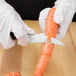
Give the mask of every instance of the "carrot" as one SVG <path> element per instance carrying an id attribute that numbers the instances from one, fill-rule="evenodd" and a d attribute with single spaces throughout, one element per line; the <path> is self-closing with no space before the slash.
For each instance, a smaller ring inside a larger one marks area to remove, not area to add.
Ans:
<path id="1" fill-rule="evenodd" d="M 15 72 L 10 72 L 10 73 L 3 75 L 6 76 L 21 76 L 19 73 Z"/>
<path id="2" fill-rule="evenodd" d="M 54 17 L 54 13 L 56 9 L 55 7 L 53 8 L 51 8 L 49 12 L 47 17 L 46 22 L 45 34 L 47 37 L 47 42 L 45 43 L 43 48 L 42 51 L 39 61 L 34 73 L 34 76 L 43 76 L 43 72 L 44 73 L 50 58 L 53 51 L 54 46 L 55 45 L 50 43 L 51 37 L 56 38 L 57 28 L 58 30 L 58 24 L 55 23 L 53 17 Z"/>

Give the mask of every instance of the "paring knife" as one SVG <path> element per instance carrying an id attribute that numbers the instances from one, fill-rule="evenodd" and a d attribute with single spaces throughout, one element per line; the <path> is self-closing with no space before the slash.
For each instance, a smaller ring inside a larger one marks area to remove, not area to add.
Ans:
<path id="1" fill-rule="evenodd" d="M 43 43 L 47 42 L 47 38 L 44 33 L 39 33 L 41 34 L 33 34 L 29 35 L 30 43 Z M 60 45 L 64 46 L 64 44 L 60 41 L 54 38 L 51 38 L 51 39 L 50 43 Z"/>
<path id="2" fill-rule="evenodd" d="M 32 43 L 43 43 L 47 42 L 47 38 L 44 33 L 39 33 L 41 34 L 28 34 L 28 36 L 31 44 Z M 60 45 L 64 46 L 64 44 L 58 40 L 54 38 L 51 38 L 51 39 L 50 43 Z M 12 32 L 11 31 L 10 35 L 13 40 L 16 40 L 16 38 Z"/>

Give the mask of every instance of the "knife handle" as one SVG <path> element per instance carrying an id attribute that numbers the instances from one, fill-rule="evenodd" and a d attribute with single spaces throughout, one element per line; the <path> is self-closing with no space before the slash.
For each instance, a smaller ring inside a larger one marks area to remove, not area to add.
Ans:
<path id="1" fill-rule="evenodd" d="M 17 39 L 12 31 L 11 33 L 10 31 L 10 35 L 12 39 L 13 40 L 17 40 Z"/>

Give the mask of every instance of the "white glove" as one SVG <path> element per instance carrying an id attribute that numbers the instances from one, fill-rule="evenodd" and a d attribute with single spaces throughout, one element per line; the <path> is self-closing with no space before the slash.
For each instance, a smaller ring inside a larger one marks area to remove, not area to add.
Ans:
<path id="1" fill-rule="evenodd" d="M 54 16 L 54 21 L 58 24 L 60 25 L 58 31 L 56 38 L 59 40 L 61 40 L 65 35 L 69 26 L 69 25 L 71 22 L 75 13 L 76 9 L 76 0 L 58 0 L 55 2 L 55 6 L 53 6 L 57 8 L 56 9 Z M 46 8 L 40 12 L 39 19 L 40 28 L 41 28 L 44 33 L 45 31 L 45 24 L 48 13 L 50 9 L 51 8 Z"/>
<path id="2" fill-rule="evenodd" d="M 7 49 L 13 47 L 15 45 L 15 41 L 11 39 L 13 38 L 10 37 L 10 32 L 13 32 L 18 41 L 18 44 L 24 46 L 25 46 L 29 43 L 29 39 L 27 33 L 31 34 L 35 33 L 33 32 L 35 31 L 30 28 L 25 24 L 24 23 L 21 18 L 19 14 L 15 11 L 13 7 L 11 6 L 6 2 L 4 1 L 6 0 L 0 0 L 0 47 Z"/>

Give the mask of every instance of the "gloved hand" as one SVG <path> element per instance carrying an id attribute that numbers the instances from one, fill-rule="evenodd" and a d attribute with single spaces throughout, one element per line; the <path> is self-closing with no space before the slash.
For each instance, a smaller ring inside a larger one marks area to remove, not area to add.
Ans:
<path id="1" fill-rule="evenodd" d="M 56 38 L 59 40 L 61 40 L 65 35 L 69 26 L 69 25 L 71 22 L 76 11 L 76 0 L 58 0 L 55 2 L 55 6 L 53 6 L 57 8 L 56 9 L 54 16 L 54 21 L 58 24 L 59 24 L 58 32 Z M 51 8 L 46 8 L 40 12 L 39 19 L 40 28 L 41 28 L 44 33 L 45 31 L 45 24 L 48 13 L 50 9 Z"/>
<path id="2" fill-rule="evenodd" d="M 13 47 L 15 45 L 15 41 L 11 39 L 13 38 L 10 37 L 10 32 L 13 32 L 18 41 L 18 44 L 24 46 L 25 46 L 29 43 L 29 39 L 27 33 L 29 34 L 33 34 L 34 32 L 35 31 L 30 28 L 25 24 L 24 23 L 21 18 L 19 14 L 15 11 L 13 7 L 11 6 L 6 2 L 4 1 L 6 0 L 0 0 L 0 47 L 7 49 Z"/>

